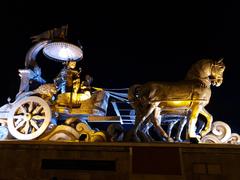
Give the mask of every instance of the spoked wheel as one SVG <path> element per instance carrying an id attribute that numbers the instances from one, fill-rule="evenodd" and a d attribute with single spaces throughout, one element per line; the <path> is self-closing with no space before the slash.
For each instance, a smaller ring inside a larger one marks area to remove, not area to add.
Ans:
<path id="1" fill-rule="evenodd" d="M 11 135 L 18 139 L 23 140 L 29 140 L 34 139 L 41 135 L 47 128 L 50 122 L 51 118 L 51 111 L 49 105 L 42 98 L 35 96 L 31 96 L 22 99 L 14 104 L 9 113 L 7 123 L 9 131 Z"/>

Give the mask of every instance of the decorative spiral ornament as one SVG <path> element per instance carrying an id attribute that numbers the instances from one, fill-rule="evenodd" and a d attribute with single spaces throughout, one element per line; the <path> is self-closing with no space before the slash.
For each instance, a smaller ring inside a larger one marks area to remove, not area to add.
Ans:
<path id="1" fill-rule="evenodd" d="M 50 130 L 50 132 L 47 132 L 40 137 L 39 136 L 39 140 L 44 141 L 75 141 L 79 139 L 79 133 L 73 128 L 69 126 L 65 125 L 58 125 Z"/>
<path id="2" fill-rule="evenodd" d="M 232 133 L 230 139 L 229 138 L 228 143 L 233 144 L 240 144 L 240 135 L 236 133 Z"/>
<path id="3" fill-rule="evenodd" d="M 213 134 L 211 134 L 211 133 L 203 137 L 200 141 L 200 143 L 215 143 L 219 144 L 222 143 L 221 140 L 219 140 L 217 136 Z"/>
<path id="4" fill-rule="evenodd" d="M 212 134 L 214 134 L 221 142 L 222 143 L 226 143 L 231 137 L 231 127 L 230 129 L 229 125 L 224 122 L 220 121 L 217 121 L 213 123 L 212 126 Z"/>

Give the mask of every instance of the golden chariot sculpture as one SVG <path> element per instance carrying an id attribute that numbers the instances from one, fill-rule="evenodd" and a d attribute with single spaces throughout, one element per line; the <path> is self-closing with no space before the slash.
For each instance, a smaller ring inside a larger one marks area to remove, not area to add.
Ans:
<path id="1" fill-rule="evenodd" d="M 83 52 L 81 48 L 68 42 L 66 38 L 68 26 L 63 26 L 45 32 L 32 38 L 35 43 L 29 50 L 26 55 L 25 62 L 25 69 L 20 69 L 19 74 L 21 79 L 19 91 L 16 96 L 13 102 L 9 99 L 7 104 L 0 107 L 0 140 L 10 139 L 29 140 L 49 140 L 54 141 L 59 140 L 93 142 L 100 142 L 109 141 L 113 142 L 126 141 L 145 141 L 143 142 L 155 141 L 154 137 L 150 134 L 149 129 L 153 126 L 164 139 L 169 142 L 176 141 L 181 142 L 183 129 L 187 126 L 187 136 L 185 140 L 189 140 L 197 139 L 197 142 L 212 143 L 225 143 L 240 144 L 240 138 L 238 134 L 232 133 L 230 127 L 225 123 L 217 121 L 213 123 L 213 117 L 204 107 L 209 103 L 211 95 L 211 86 L 220 86 L 223 81 L 223 75 L 225 67 L 222 59 L 216 61 L 209 59 L 203 59 L 192 65 L 183 81 L 177 82 L 150 82 L 141 85 L 137 84 L 129 88 L 115 89 L 107 89 L 91 87 L 92 79 L 88 74 L 83 81 L 81 77 L 81 68 L 76 68 L 77 62 L 83 59 Z M 64 66 L 55 79 L 51 82 L 46 82 L 41 75 L 41 69 L 36 62 L 37 54 L 42 50 L 46 57 L 52 60 L 62 63 Z M 92 129 L 88 122 L 111 123 L 106 130 Z M 207 120 L 203 130 L 196 131 L 196 124 L 201 113 Z M 113 115 L 108 112 L 108 104 L 111 104 L 115 114 Z M 124 129 L 122 125 L 128 125 L 134 127 L 128 131 Z M 177 133 L 173 135 L 172 129 L 178 125 Z M 161 125 L 165 123 L 168 126 L 167 133 Z M 125 107 L 120 109 L 120 105 Z"/>

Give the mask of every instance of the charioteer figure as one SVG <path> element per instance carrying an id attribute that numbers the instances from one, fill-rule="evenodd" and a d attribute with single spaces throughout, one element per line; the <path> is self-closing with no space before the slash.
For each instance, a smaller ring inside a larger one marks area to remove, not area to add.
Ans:
<path id="1" fill-rule="evenodd" d="M 58 75 L 54 80 L 54 84 L 55 83 L 58 90 L 59 91 L 62 93 L 71 92 L 77 93 L 80 87 L 80 78 L 81 68 L 79 68 L 79 70 L 74 69 L 76 68 L 76 61 L 70 61 L 72 60 L 68 61 L 67 61 L 65 65 Z"/>

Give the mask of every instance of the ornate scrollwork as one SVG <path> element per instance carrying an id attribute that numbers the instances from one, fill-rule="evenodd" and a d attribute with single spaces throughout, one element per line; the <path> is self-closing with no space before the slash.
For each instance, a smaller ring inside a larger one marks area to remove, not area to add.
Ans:
<path id="1" fill-rule="evenodd" d="M 231 129 L 228 124 L 224 123 L 226 122 L 219 121 L 217 121 L 213 123 L 212 126 L 212 134 L 214 135 L 223 143 L 227 142 L 228 140 L 231 136 Z"/>
<path id="2" fill-rule="evenodd" d="M 240 142 L 240 136 L 236 133 L 231 133 L 231 129 L 229 125 L 226 123 L 221 121 L 217 121 L 212 124 L 212 129 L 210 133 L 203 137 L 202 138 L 200 142 L 203 143 L 215 143 L 220 144 L 224 143 L 233 144 L 239 144 Z"/>
<path id="3" fill-rule="evenodd" d="M 236 133 L 232 133 L 230 138 L 227 143 L 234 144 L 240 144 L 240 135 Z"/>
<path id="4" fill-rule="evenodd" d="M 90 126 L 88 126 L 88 124 L 81 122 L 76 125 L 76 129 L 79 133 L 80 134 L 79 141 L 90 142 L 104 142 L 106 141 L 106 137 L 104 133 L 100 131 L 96 131 L 90 128 Z"/>
<path id="5" fill-rule="evenodd" d="M 217 138 L 219 137 L 217 137 L 213 134 L 209 134 L 205 136 L 201 139 L 201 143 L 215 143 L 219 144 L 222 142 Z"/>

